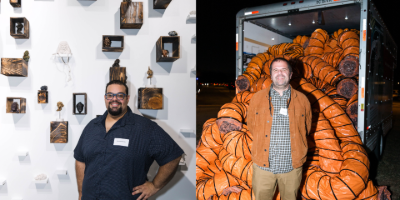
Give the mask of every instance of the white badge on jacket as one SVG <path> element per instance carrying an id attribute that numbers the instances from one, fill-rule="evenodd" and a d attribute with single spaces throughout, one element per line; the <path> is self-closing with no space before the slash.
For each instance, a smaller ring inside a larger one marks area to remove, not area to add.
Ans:
<path id="1" fill-rule="evenodd" d="M 280 114 L 285 115 L 287 115 L 287 109 L 285 108 L 281 108 L 280 110 Z"/>
<path id="2" fill-rule="evenodd" d="M 120 138 L 116 138 L 114 139 L 114 143 L 113 145 L 123 146 L 128 147 L 129 143 L 129 139 Z"/>

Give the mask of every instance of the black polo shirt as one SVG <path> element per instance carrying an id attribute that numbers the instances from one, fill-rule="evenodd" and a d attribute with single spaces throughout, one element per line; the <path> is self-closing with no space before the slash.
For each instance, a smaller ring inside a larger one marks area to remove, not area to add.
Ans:
<path id="1" fill-rule="evenodd" d="M 129 107 L 127 113 L 106 133 L 104 122 L 108 113 L 107 111 L 100 117 L 95 118 L 85 127 L 74 151 L 74 158 L 79 161 L 85 163 L 85 172 L 82 189 L 82 200 L 130 200 L 139 198 L 140 194 L 132 196 L 133 188 L 146 182 L 149 169 L 154 160 L 161 166 L 181 156 L 184 152 L 166 132 L 154 122 L 148 119 L 133 113 Z"/>

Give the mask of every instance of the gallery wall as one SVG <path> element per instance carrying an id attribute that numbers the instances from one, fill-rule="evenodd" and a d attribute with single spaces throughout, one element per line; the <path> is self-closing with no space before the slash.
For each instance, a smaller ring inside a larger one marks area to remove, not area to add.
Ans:
<path id="1" fill-rule="evenodd" d="M 109 80 L 109 69 L 116 59 L 120 59 L 120 67 L 126 67 L 127 83 L 131 97 L 129 105 L 134 112 L 151 119 L 159 125 L 173 138 L 186 153 L 185 165 L 180 166 L 173 180 L 151 199 L 193 199 L 195 195 L 195 133 L 186 133 L 195 130 L 195 92 L 196 40 L 194 36 L 196 32 L 196 20 L 188 17 L 190 12 L 196 10 L 196 0 L 173 0 L 166 9 L 153 9 L 153 0 L 143 0 L 143 9 L 144 25 L 139 29 L 120 29 L 120 1 L 109 1 L 105 0 L 89 1 L 66 0 L 62 1 L 46 0 L 22 0 L 22 8 L 13 8 L 7 0 L 2 0 L 0 7 L 0 58 L 22 58 L 24 51 L 28 50 L 30 54 L 28 77 L 13 77 L 0 75 L 0 182 L 5 179 L 5 184 L 0 186 L 0 199 L 9 200 L 16 198 L 27 200 L 35 200 L 78 199 L 78 194 L 75 173 L 73 151 L 85 126 L 98 115 L 105 113 L 104 93 L 106 84 Z M 163 90 L 163 110 L 143 110 L 137 108 L 138 89 L 148 84 L 147 73 L 149 65 L 154 72 L 152 83 Z M 160 36 L 168 36 L 168 32 L 175 30 L 180 38 L 180 58 L 174 62 L 156 62 L 156 43 Z M 62 101 L 65 106 L 60 114 L 68 123 L 68 143 L 62 144 L 50 143 L 50 122 L 58 118 L 57 101 Z M 30 23 L 30 39 L 15 39 L 10 36 L 10 17 L 26 17 Z M 102 35 L 124 35 L 124 52 L 102 52 Z M 67 41 L 72 51 L 72 56 L 69 61 L 72 81 L 66 82 L 66 67 L 61 60 L 53 55 L 61 41 Z M 6 97 L 26 97 L 26 114 L 14 114 L 6 113 Z M 87 93 L 87 115 L 73 115 L 72 93 Z M 44 84 L 48 86 L 48 104 L 37 104 L 37 93 Z M 38 184 L 34 182 L 34 176 L 44 173 L 50 178 L 47 184 Z M 155 176 L 158 166 L 154 163 L 148 175 L 151 181 Z M 67 175 L 60 175 L 58 170 L 67 170 Z M 20 156 L 20 152 L 29 152 L 28 156 Z M 180 129 L 188 129 L 183 134 Z"/>

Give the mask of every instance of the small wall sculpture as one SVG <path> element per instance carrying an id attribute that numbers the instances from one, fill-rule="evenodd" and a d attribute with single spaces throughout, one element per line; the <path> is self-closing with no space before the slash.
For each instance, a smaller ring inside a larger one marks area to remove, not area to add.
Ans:
<path id="1" fill-rule="evenodd" d="M 40 91 L 39 89 L 38 92 L 38 102 L 39 104 L 43 104 L 48 103 L 48 95 L 47 86 L 42 86 Z"/>
<path id="2" fill-rule="evenodd" d="M 85 93 L 73 93 L 73 115 L 86 115 L 87 113 L 87 94 Z M 83 104 L 82 102 L 83 100 Z M 78 99 L 79 98 L 81 99 Z"/>
<path id="3" fill-rule="evenodd" d="M 29 39 L 29 21 L 24 17 L 10 17 L 10 35 L 16 39 Z"/>
<path id="4" fill-rule="evenodd" d="M 162 88 L 139 88 L 138 95 L 138 108 L 141 109 L 152 109 L 154 110 L 163 109 L 163 97 Z"/>
<path id="5" fill-rule="evenodd" d="M 6 113 L 11 113 L 22 114 L 26 113 L 26 99 L 21 97 L 7 97 L 6 104 Z"/>
<path id="6" fill-rule="evenodd" d="M 68 121 L 51 121 L 50 124 L 50 143 L 67 143 L 68 141 Z"/>
<path id="7" fill-rule="evenodd" d="M 123 29 L 139 29 L 142 27 L 143 23 L 143 2 L 131 2 L 131 0 L 125 0 L 121 2 L 120 11 L 120 28 Z"/>
<path id="8" fill-rule="evenodd" d="M 120 67 L 119 62 L 121 61 L 118 59 L 117 58 L 111 68 L 109 70 L 110 77 L 110 81 L 115 80 L 119 80 L 125 83 L 126 83 L 127 79 L 126 72 L 126 67 Z"/>

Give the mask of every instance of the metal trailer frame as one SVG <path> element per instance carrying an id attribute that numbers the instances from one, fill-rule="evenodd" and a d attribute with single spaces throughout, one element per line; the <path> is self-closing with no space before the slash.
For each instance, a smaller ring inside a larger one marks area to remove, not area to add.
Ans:
<path id="1" fill-rule="evenodd" d="M 359 61 L 360 65 L 359 74 L 358 111 L 358 122 L 357 129 L 363 142 L 369 151 L 373 150 L 377 144 L 379 133 L 384 127 L 388 127 L 386 133 L 392 127 L 392 116 L 391 114 L 383 119 L 381 119 L 379 123 L 367 125 L 366 122 L 368 113 L 366 113 L 366 108 L 370 105 L 365 105 L 365 100 L 369 98 L 368 87 L 365 83 L 369 81 L 367 76 L 367 72 L 369 69 L 369 60 L 370 52 L 369 50 L 371 46 L 370 42 L 371 26 L 369 13 L 373 11 L 369 10 L 373 7 L 375 13 L 380 17 L 379 14 L 371 0 L 310 0 L 297 1 L 285 1 L 277 3 L 242 9 L 237 13 L 236 22 L 236 78 L 242 74 L 243 63 L 242 61 L 244 38 L 243 34 L 244 28 L 244 22 L 248 20 L 286 14 L 294 10 L 297 12 L 308 11 L 318 9 L 359 3 L 361 4 L 360 17 L 360 48 Z M 382 19 L 380 19 L 380 23 L 386 31 L 387 37 L 394 46 L 389 50 L 396 62 L 397 60 L 397 47 L 392 37 L 388 31 Z M 393 83 L 393 76 L 388 79 Z M 283 6 L 284 2 L 287 5 Z M 386 135 L 384 133 L 380 135 Z"/>

